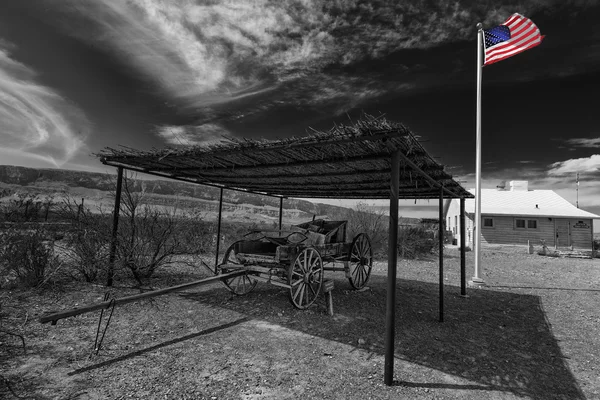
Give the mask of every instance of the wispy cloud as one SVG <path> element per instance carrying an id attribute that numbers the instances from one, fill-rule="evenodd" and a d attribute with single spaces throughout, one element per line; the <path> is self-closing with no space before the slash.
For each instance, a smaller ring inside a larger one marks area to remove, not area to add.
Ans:
<path id="1" fill-rule="evenodd" d="M 45 162 L 53 165 L 60 166 L 72 158 L 75 154 L 82 147 L 90 129 L 90 124 L 83 113 L 75 106 L 69 103 L 56 92 L 51 89 L 36 82 L 36 73 L 25 65 L 11 58 L 7 43 L 0 43 L 0 102 L 0 144 L 5 150 L 9 149 Z"/>
<path id="2" fill-rule="evenodd" d="M 189 0 L 133 0 L 126 2 L 103 0 L 86 3 L 73 0 L 68 4 L 80 15 L 91 20 L 95 28 L 75 29 L 73 33 L 90 41 L 99 42 L 120 55 L 140 73 L 154 80 L 173 97 L 181 100 L 191 108 L 212 105 L 270 91 L 286 83 L 314 79 L 316 74 L 324 74 L 328 66 L 345 66 L 368 59 L 379 59 L 401 49 L 426 48 L 462 39 L 473 30 L 474 15 L 472 10 L 450 0 L 428 3 L 383 2 L 375 6 L 348 0 L 335 2 L 285 0 L 274 2 L 266 0 L 243 2 L 229 0 L 199 3 Z M 331 96 L 318 88 L 309 96 L 285 99 L 290 102 L 312 103 Z M 358 91 L 365 92 L 363 81 L 349 75 L 345 87 L 351 92 Z"/>
<path id="3" fill-rule="evenodd" d="M 508 182 L 512 180 L 528 180 L 530 189 L 548 189 L 553 190 L 575 205 L 578 196 L 580 206 L 585 209 L 591 207 L 600 207 L 600 187 L 598 183 L 600 176 L 600 155 L 593 155 L 589 157 L 565 160 L 553 163 L 545 167 L 530 165 L 525 169 L 521 167 L 502 168 L 497 170 L 485 170 L 482 177 L 482 188 L 495 188 L 502 181 Z M 475 188 L 475 173 L 462 174 L 459 178 L 466 181 L 463 186 L 469 188 Z M 577 193 L 576 176 L 578 172 L 580 185 Z"/>
<path id="4" fill-rule="evenodd" d="M 228 136 L 231 136 L 228 130 L 217 124 L 209 123 L 193 126 L 161 126 L 156 128 L 158 135 L 164 139 L 168 144 L 178 146 L 200 145 L 213 144 L 226 140 Z"/>
<path id="5" fill-rule="evenodd" d="M 589 157 L 571 159 L 554 163 L 549 166 L 548 174 L 552 176 L 559 176 L 563 175 L 574 174 L 578 172 L 583 173 L 588 173 L 597 174 L 600 178 L 600 154 L 596 154 Z"/>
<path id="6" fill-rule="evenodd" d="M 592 148 L 600 148 L 600 137 L 596 138 L 574 138 L 566 140 L 566 143 L 571 146 L 577 147 Z"/>

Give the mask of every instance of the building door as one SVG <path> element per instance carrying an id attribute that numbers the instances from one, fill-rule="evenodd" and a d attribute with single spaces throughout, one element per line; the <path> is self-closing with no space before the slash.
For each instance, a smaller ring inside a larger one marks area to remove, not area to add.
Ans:
<path id="1" fill-rule="evenodd" d="M 569 220 L 563 219 L 555 219 L 555 228 L 556 232 L 555 239 L 555 247 L 568 247 L 571 245 Z"/>

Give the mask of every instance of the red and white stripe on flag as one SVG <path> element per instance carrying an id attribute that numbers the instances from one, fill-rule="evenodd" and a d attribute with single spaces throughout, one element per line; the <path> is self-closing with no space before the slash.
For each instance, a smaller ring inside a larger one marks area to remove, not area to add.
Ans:
<path id="1" fill-rule="evenodd" d="M 509 27 L 511 36 L 508 40 L 494 45 L 486 49 L 484 44 L 484 50 L 485 56 L 484 61 L 484 65 L 488 65 L 506 59 L 540 44 L 543 38 L 537 26 L 529 19 L 517 13 L 515 13 L 506 20 L 502 25 Z"/>

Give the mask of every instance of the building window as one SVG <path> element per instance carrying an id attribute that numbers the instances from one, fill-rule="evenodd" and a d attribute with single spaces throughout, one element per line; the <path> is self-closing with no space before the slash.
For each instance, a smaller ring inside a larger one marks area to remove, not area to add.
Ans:
<path id="1" fill-rule="evenodd" d="M 494 222 L 493 218 L 491 218 L 485 217 L 487 218 L 483 218 L 483 227 L 486 228 L 493 228 L 494 226 Z"/>
<path id="2" fill-rule="evenodd" d="M 518 229 L 537 229 L 537 220 L 533 219 L 524 219 L 516 218 L 515 221 L 515 228 Z"/>

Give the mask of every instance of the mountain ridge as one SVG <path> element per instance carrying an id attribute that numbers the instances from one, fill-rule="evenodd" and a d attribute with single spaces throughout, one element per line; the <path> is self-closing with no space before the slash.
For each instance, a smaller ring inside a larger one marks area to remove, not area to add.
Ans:
<path id="1" fill-rule="evenodd" d="M 57 197 L 69 196 L 86 198 L 87 203 L 96 203 L 110 206 L 110 196 L 114 192 L 116 184 L 116 175 L 102 173 L 61 169 L 49 169 L 4 165 L 0 165 L 0 181 L 1 197 L 6 197 L 18 192 L 26 192 L 31 195 Z M 139 179 L 135 173 L 130 179 L 132 192 L 144 192 L 150 204 L 168 206 L 175 204 L 182 208 L 201 208 L 207 212 L 218 212 L 218 202 L 221 189 L 205 185 L 157 179 Z M 268 220 L 272 220 L 279 212 L 279 198 L 226 189 L 223 196 L 224 210 L 240 214 L 244 211 L 254 214 L 263 213 Z M 328 216 L 342 215 L 348 212 L 349 208 L 289 198 L 283 201 L 284 215 L 295 220 L 305 220 L 314 216 L 330 215 Z"/>

